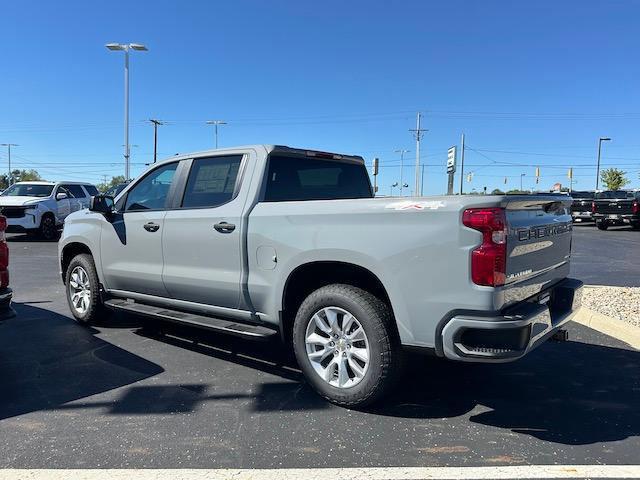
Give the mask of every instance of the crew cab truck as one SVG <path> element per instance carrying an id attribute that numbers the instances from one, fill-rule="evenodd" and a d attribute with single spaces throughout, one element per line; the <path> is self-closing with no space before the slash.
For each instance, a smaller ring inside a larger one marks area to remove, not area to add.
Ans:
<path id="1" fill-rule="evenodd" d="M 97 188 L 91 184 L 79 182 L 55 182 L 34 181 L 30 182 L 18 182 L 12 185 L 0 194 L 0 210 L 7 219 L 7 233 L 33 233 L 38 234 L 45 240 L 55 240 L 58 231 L 69 214 L 78 210 L 88 207 L 91 196 L 98 194 Z"/>
<path id="2" fill-rule="evenodd" d="M 597 228 L 601 230 L 607 230 L 609 226 L 629 225 L 634 229 L 640 229 L 640 191 L 612 190 L 597 193 L 592 203 L 592 216 L 596 223 Z"/>
<path id="3" fill-rule="evenodd" d="M 293 352 L 306 379 L 322 396 L 340 405 L 361 406 L 379 400 L 398 378 L 404 349 L 411 348 L 463 362 L 507 362 L 524 356 L 568 321 L 580 304 L 582 283 L 568 278 L 572 227 L 569 196 L 454 196 L 375 199 L 362 157 L 275 146 L 258 145 L 183 155 L 156 164 L 115 198 L 93 196 L 90 208 L 68 216 L 59 245 L 60 266 L 71 312 L 79 323 L 105 322 L 110 310 L 140 314 L 158 320 L 191 325 L 255 340 L 279 339 Z"/>

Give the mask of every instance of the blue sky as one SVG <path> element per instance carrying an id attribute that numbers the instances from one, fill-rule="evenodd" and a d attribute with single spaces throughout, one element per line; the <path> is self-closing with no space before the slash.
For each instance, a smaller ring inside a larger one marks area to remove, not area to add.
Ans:
<path id="1" fill-rule="evenodd" d="M 234 1 L 40 2 L 36 1 L 5 2 L 1 37 L 3 68 L 0 77 L 0 143 L 18 143 L 11 158 L 18 168 L 36 168 L 45 178 L 99 181 L 105 175 L 122 174 L 123 54 L 105 50 L 105 42 L 140 42 L 149 46 L 149 52 L 131 54 L 131 134 L 133 174 L 139 174 L 152 156 L 153 129 L 144 119 L 158 118 L 168 123 L 159 129 L 159 150 L 161 157 L 213 147 L 213 130 L 203 122 L 221 118 L 229 123 L 220 129 L 220 146 L 256 143 L 275 143 L 364 155 L 369 163 L 374 156 L 381 158 L 380 193 L 389 193 L 389 186 L 400 179 L 399 156 L 394 149 L 408 149 L 404 178 L 412 186 L 415 143 L 407 129 L 415 127 L 415 113 L 421 110 L 425 129 L 421 161 L 425 166 L 425 194 L 440 194 L 446 190 L 446 149 L 467 135 L 466 170 L 475 172 L 465 189 L 517 188 L 524 172 L 524 187 L 533 187 L 535 166 L 541 167 L 540 189 L 559 182 L 567 185 L 567 167 L 574 165 L 575 189 L 594 188 L 597 137 L 610 136 L 613 140 L 603 146 L 603 166 L 618 166 L 627 171 L 633 187 L 640 187 L 640 75 L 638 23 L 640 7 L 639 1 L 539 1 L 533 2 L 491 1 L 322 1 Z M 6 151 L 0 150 L 0 168 L 6 168 Z"/>

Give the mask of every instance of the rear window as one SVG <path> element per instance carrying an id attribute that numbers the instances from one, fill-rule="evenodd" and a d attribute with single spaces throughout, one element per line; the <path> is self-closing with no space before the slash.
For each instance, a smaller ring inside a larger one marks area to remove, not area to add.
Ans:
<path id="1" fill-rule="evenodd" d="M 274 155 L 269 158 L 269 162 L 265 201 L 273 202 L 278 201 L 291 201 L 337 199 L 372 198 L 372 192 L 366 169 L 363 164 L 342 160 L 335 160 L 298 157 L 291 157 Z"/>
<path id="2" fill-rule="evenodd" d="M 84 185 L 84 187 L 87 191 L 90 196 L 94 196 L 99 194 L 99 193 L 96 187 L 92 185 Z"/>
<path id="3" fill-rule="evenodd" d="M 598 199 L 634 199 L 634 193 L 629 191 L 605 191 L 597 194 L 596 197 Z"/>
<path id="4" fill-rule="evenodd" d="M 574 191 L 570 193 L 571 197 L 575 199 L 593 199 L 594 197 L 594 192 L 582 191 L 583 192 L 578 191 L 578 192 Z"/>

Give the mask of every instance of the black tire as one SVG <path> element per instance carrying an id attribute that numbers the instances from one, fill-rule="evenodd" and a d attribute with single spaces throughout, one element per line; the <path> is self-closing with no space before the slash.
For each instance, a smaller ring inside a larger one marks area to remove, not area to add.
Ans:
<path id="1" fill-rule="evenodd" d="M 76 321 L 83 325 L 89 325 L 99 323 L 104 323 L 110 317 L 111 311 L 104 307 L 101 300 L 99 281 L 92 256 L 88 254 L 79 254 L 72 259 L 67 269 L 65 277 L 65 291 L 68 304 L 72 314 Z M 72 283 L 72 276 L 78 267 L 83 269 L 86 274 L 88 285 L 87 307 L 85 311 L 81 311 L 73 304 L 72 297 L 74 290 Z"/>
<path id="2" fill-rule="evenodd" d="M 640 222 L 635 222 L 630 224 L 633 230 L 640 230 Z"/>
<path id="3" fill-rule="evenodd" d="M 293 327 L 293 345 L 297 361 L 306 379 L 321 396 L 335 404 L 348 407 L 362 407 L 372 404 L 386 394 L 400 374 L 402 359 L 402 351 L 389 307 L 378 298 L 367 291 L 350 285 L 332 284 L 316 290 L 305 299 L 298 310 Z M 336 387 L 327 382 L 315 371 L 307 354 L 305 338 L 307 327 L 313 316 L 325 307 L 336 307 L 345 310 L 357 319 L 365 333 L 368 340 L 370 353 L 368 366 L 359 383 L 349 387 Z"/>
<path id="4" fill-rule="evenodd" d="M 607 230 L 609 226 L 607 222 L 603 221 L 598 221 L 597 220 L 596 225 L 599 230 Z"/>
<path id="5" fill-rule="evenodd" d="M 57 233 L 57 228 L 55 222 L 55 218 L 50 214 L 46 214 L 42 217 L 40 226 L 38 232 L 40 237 L 45 240 L 50 241 L 56 239 Z"/>

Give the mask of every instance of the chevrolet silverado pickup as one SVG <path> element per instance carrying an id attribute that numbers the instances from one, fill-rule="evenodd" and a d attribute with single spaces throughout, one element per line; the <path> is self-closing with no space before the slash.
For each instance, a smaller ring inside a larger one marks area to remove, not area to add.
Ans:
<path id="1" fill-rule="evenodd" d="M 605 191 L 597 193 L 592 203 L 592 216 L 596 223 L 597 228 L 601 230 L 606 230 L 610 226 L 628 225 L 635 229 L 640 229 L 640 191 L 631 191 L 619 190 L 617 191 Z"/>
<path id="2" fill-rule="evenodd" d="M 60 268 L 70 310 L 78 323 L 106 322 L 111 311 L 145 315 L 150 322 L 176 322 L 250 339 L 280 341 L 294 356 L 307 381 L 325 398 L 340 405 L 362 406 L 380 399 L 399 377 L 404 350 L 420 350 L 459 362 L 505 362 L 521 358 L 567 322 L 580 305 L 582 283 L 568 277 L 572 234 L 571 197 L 554 196 L 449 196 L 375 199 L 363 158 L 280 146 L 258 145 L 181 155 L 156 164 L 114 197 L 93 196 L 89 209 L 68 216 L 59 245 Z"/>

